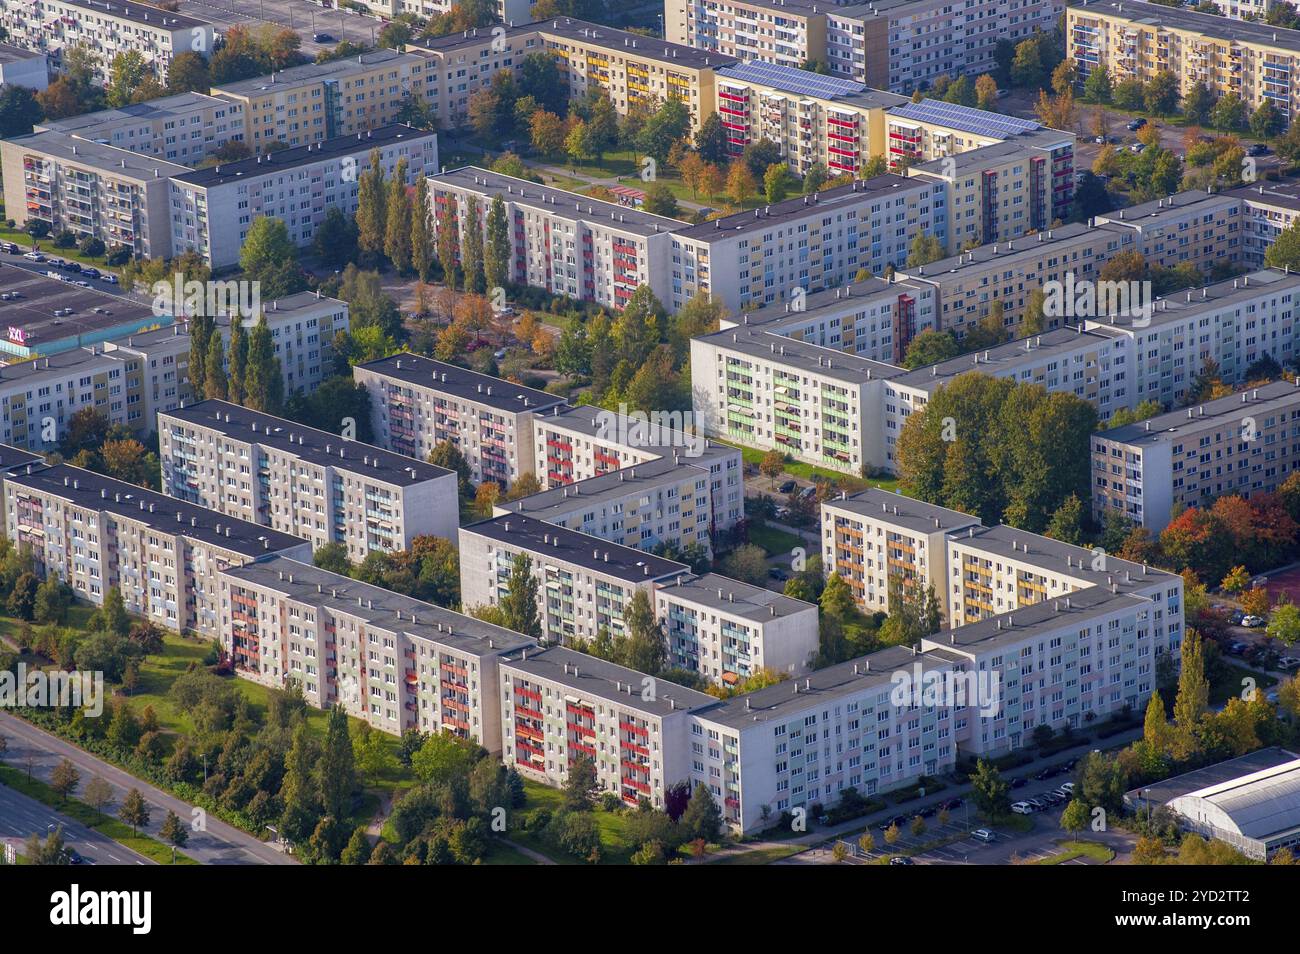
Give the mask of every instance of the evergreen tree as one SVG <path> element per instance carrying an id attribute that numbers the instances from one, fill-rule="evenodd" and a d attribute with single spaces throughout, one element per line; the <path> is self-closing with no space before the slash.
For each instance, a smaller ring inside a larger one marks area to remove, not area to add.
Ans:
<path id="1" fill-rule="evenodd" d="M 188 372 L 195 400 L 202 399 L 205 393 L 205 372 L 210 338 L 214 330 L 214 319 L 205 315 L 195 315 L 189 320 L 190 340 L 190 350 Z"/>
<path id="2" fill-rule="evenodd" d="M 387 219 L 385 177 L 380 161 L 380 151 L 372 150 L 369 168 L 358 177 L 358 206 L 355 216 L 358 229 L 358 246 L 362 252 L 377 257 L 384 253 Z"/>
<path id="3" fill-rule="evenodd" d="M 649 598 L 643 590 L 638 589 L 634 594 L 623 616 L 626 627 L 621 664 L 654 677 L 667 666 L 667 645 L 665 636 L 651 606 Z"/>
<path id="4" fill-rule="evenodd" d="M 511 247 L 505 205 L 501 197 L 497 194 L 493 199 L 487 218 L 487 241 L 484 251 L 484 267 L 486 283 L 489 288 L 504 288 L 510 277 L 510 261 Z"/>
<path id="5" fill-rule="evenodd" d="M 706 842 L 716 842 L 721 835 L 722 827 L 722 815 L 712 795 L 703 783 L 699 783 L 692 794 L 689 802 L 679 822 L 689 834 L 691 839 L 702 839 Z"/>
<path id="6" fill-rule="evenodd" d="M 397 272 L 406 272 L 410 270 L 412 261 L 412 222 L 413 212 L 411 199 L 407 191 L 407 162 L 404 157 L 398 163 L 392 179 L 389 184 L 386 202 L 386 222 L 384 250 Z"/>
<path id="7" fill-rule="evenodd" d="M 175 812 L 169 810 L 159 830 L 160 837 L 167 843 L 177 848 L 183 848 L 188 840 L 188 831 Z"/>
<path id="8" fill-rule="evenodd" d="M 459 219 L 458 207 L 450 195 L 437 211 L 437 234 L 436 238 L 437 256 L 444 273 L 444 280 L 448 287 L 454 287 L 456 267 L 460 264 Z"/>
<path id="9" fill-rule="evenodd" d="M 1174 722 L 1185 742 L 1190 743 L 1191 736 L 1198 726 L 1202 716 L 1209 708 L 1209 684 L 1205 673 L 1204 648 L 1201 637 L 1193 630 L 1187 630 L 1181 649 L 1181 667 L 1174 707 Z"/>
<path id="10" fill-rule="evenodd" d="M 351 799 L 357 783 L 347 716 L 343 708 L 337 705 L 330 710 L 324 747 L 320 761 L 320 791 L 325 813 L 338 818 L 348 817 Z"/>
<path id="11" fill-rule="evenodd" d="M 267 413 L 277 413 L 283 402 L 283 384 L 279 360 L 274 353 L 274 345 L 271 332 L 263 314 L 249 336 L 247 365 L 244 384 L 244 406 Z"/>

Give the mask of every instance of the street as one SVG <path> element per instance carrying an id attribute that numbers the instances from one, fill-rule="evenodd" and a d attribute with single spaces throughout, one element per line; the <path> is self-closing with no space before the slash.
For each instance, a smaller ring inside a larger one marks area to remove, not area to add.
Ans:
<path id="1" fill-rule="evenodd" d="M 33 833 L 43 838 L 53 828 L 62 826 L 65 844 L 73 848 L 92 863 L 105 865 L 154 864 L 151 860 L 118 843 L 106 835 L 90 829 L 35 800 L 7 786 L 0 785 L 0 839 L 12 838 L 22 842 Z"/>
<path id="2" fill-rule="evenodd" d="M 94 775 L 103 778 L 113 788 L 113 804 L 108 810 L 111 814 L 131 788 L 138 788 L 150 807 L 150 822 L 142 830 L 156 837 L 168 810 L 174 811 L 184 822 L 192 822 L 195 809 L 190 805 L 71 744 L 8 713 L 0 713 L 0 732 L 9 740 L 5 763 L 26 772 L 28 757 L 32 760 L 32 775 L 48 782 L 54 768 L 62 758 L 68 758 L 82 775 L 76 795 Z M 212 816 L 207 816 L 200 831 L 192 829 L 183 853 L 204 864 L 297 864 L 296 860 L 242 831 Z"/>
<path id="3" fill-rule="evenodd" d="M 294 29 L 302 38 L 301 53 L 312 59 L 323 50 L 332 50 L 344 39 L 363 46 L 377 46 L 377 37 L 385 22 L 377 17 L 362 15 L 352 11 L 337 9 L 307 0 L 180 0 L 177 12 L 212 22 L 219 33 L 224 34 L 230 26 L 238 25 L 254 31 L 266 24 Z M 317 32 L 332 38 L 318 43 L 313 38 Z"/>

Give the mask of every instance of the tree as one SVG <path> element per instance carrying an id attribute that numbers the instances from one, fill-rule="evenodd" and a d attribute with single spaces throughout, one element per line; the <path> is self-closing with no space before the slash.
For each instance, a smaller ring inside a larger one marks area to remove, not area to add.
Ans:
<path id="1" fill-rule="evenodd" d="M 1060 820 L 1061 828 L 1073 834 L 1077 834 L 1088 826 L 1090 819 L 1090 813 L 1087 806 L 1080 799 L 1072 799 L 1062 813 Z"/>
<path id="2" fill-rule="evenodd" d="M 1300 639 L 1300 607 L 1288 602 L 1282 602 L 1273 609 L 1266 627 L 1266 633 L 1269 638 L 1276 639 L 1288 647 L 1294 646 Z"/>
<path id="3" fill-rule="evenodd" d="M 1147 111 L 1160 116 L 1170 115 L 1177 109 L 1180 96 L 1178 79 L 1170 71 L 1162 70 L 1155 73 L 1146 84 L 1143 93 L 1143 101 Z"/>
<path id="4" fill-rule="evenodd" d="M 653 676 L 658 674 L 667 666 L 667 640 L 650 604 L 650 600 L 644 590 L 636 589 L 624 613 L 625 635 L 622 641 L 622 664 L 637 671 Z"/>
<path id="5" fill-rule="evenodd" d="M 657 163 L 665 163 L 675 143 L 681 142 L 689 135 L 691 122 L 688 108 L 681 100 L 670 96 L 662 101 L 659 106 L 646 120 L 636 137 L 636 145 L 644 154 L 654 158 Z"/>
<path id="6" fill-rule="evenodd" d="M 795 180 L 788 166 L 784 163 L 774 163 L 765 170 L 763 178 L 765 195 L 768 202 L 774 204 L 783 200 L 787 197 L 796 185 Z"/>
<path id="7" fill-rule="evenodd" d="M 907 267 L 912 268 L 926 265 L 941 259 L 947 254 L 944 246 L 937 236 L 929 235 L 923 232 L 917 232 L 912 242 L 907 260 Z"/>
<path id="8" fill-rule="evenodd" d="M 304 290 L 307 286 L 298 264 L 298 250 L 282 219 L 263 217 L 255 218 L 246 235 L 240 254 L 240 266 L 246 273 L 247 279 L 261 283 L 261 295 L 268 298 L 277 298 Z"/>
<path id="9" fill-rule="evenodd" d="M 123 823 L 128 824 L 132 827 L 133 836 L 137 834 L 139 828 L 148 824 L 150 817 L 150 810 L 139 789 L 133 787 L 124 798 L 118 812 L 118 817 Z"/>
<path id="10" fill-rule="evenodd" d="M 532 559 L 527 553 L 521 552 L 514 557 L 506 595 L 500 603 L 504 614 L 506 628 L 540 640 L 543 634 L 537 606 L 537 600 L 539 589 L 537 580 L 532 571 Z"/>
<path id="11" fill-rule="evenodd" d="M 1072 493 L 1062 503 L 1053 514 L 1046 531 L 1046 535 L 1062 542 L 1075 545 L 1081 545 L 1083 541 L 1083 527 L 1084 511 L 1082 502 L 1077 494 Z"/>
<path id="12" fill-rule="evenodd" d="M 43 110 L 34 92 L 29 88 L 13 84 L 0 85 L 0 140 L 30 134 L 33 130 L 34 125 L 43 119 Z"/>
<path id="13" fill-rule="evenodd" d="M 747 164 L 739 159 L 731 163 L 727 176 L 727 192 L 731 199 L 738 205 L 742 205 L 755 194 L 757 187 L 754 175 Z"/>
<path id="14" fill-rule="evenodd" d="M 933 329 L 925 329 L 916 335 L 909 344 L 903 360 L 903 367 L 910 369 L 914 369 L 942 362 L 957 356 L 960 352 L 960 346 L 954 335 L 947 331 L 937 331 Z"/>
<path id="15" fill-rule="evenodd" d="M 39 623 L 62 623 L 66 618 L 71 599 L 69 588 L 54 574 L 50 574 L 37 588 L 34 599 L 33 610 L 33 619 Z"/>
<path id="16" fill-rule="evenodd" d="M 244 406 L 267 413 L 277 413 L 283 402 L 283 381 L 279 360 L 274 353 L 274 342 L 264 313 L 249 336 L 247 367 L 243 384 Z"/>
<path id="17" fill-rule="evenodd" d="M 168 68 L 168 91 L 173 94 L 192 92 L 207 94 L 212 84 L 207 62 L 199 53 L 187 50 L 175 55 Z"/>
<path id="18" fill-rule="evenodd" d="M 653 214 L 673 218 L 679 215 L 680 211 L 676 197 L 666 183 L 656 180 L 646 191 L 646 196 L 642 207 L 644 211 Z"/>
<path id="19" fill-rule="evenodd" d="M 1203 81 L 1198 80 L 1190 86 L 1183 98 L 1183 113 L 1188 122 L 1198 125 L 1203 125 L 1209 121 L 1216 102 L 1215 95 Z"/>
<path id="20" fill-rule="evenodd" d="M 484 271 L 487 288 L 504 288 L 511 278 L 511 245 L 504 202 L 499 194 L 492 201 L 487 218 L 487 240 L 484 247 Z"/>
<path id="21" fill-rule="evenodd" d="M 1014 85 L 1029 88 L 1037 88 L 1043 86 L 1045 75 L 1039 44 L 1036 39 L 1030 38 L 1016 45 L 1014 58 L 1011 65 L 1011 80 Z"/>
<path id="22" fill-rule="evenodd" d="M 178 849 L 183 848 L 188 840 L 188 830 L 177 814 L 169 809 L 159 830 L 160 837 L 167 843 Z"/>
<path id="23" fill-rule="evenodd" d="M 1249 127 L 1252 136 L 1258 139 L 1268 139 L 1278 134 L 1285 124 L 1285 117 L 1269 99 L 1264 99 L 1261 104 L 1250 116 Z"/>
<path id="24" fill-rule="evenodd" d="M 1228 92 L 1219 97 L 1211 112 L 1210 122 L 1219 129 L 1234 130 L 1244 129 L 1247 124 L 1247 105 L 1236 92 Z"/>
<path id="25" fill-rule="evenodd" d="M 977 762 L 976 770 L 970 779 L 975 799 L 981 810 L 987 817 L 996 818 L 1005 815 L 1008 809 L 1010 787 L 997 768 L 990 762 L 982 759 Z"/>
<path id="26" fill-rule="evenodd" d="M 34 619 L 35 612 L 36 594 L 39 585 L 38 578 L 32 572 L 25 572 L 17 577 L 6 601 L 6 608 L 10 614 L 23 620 L 30 621 Z"/>
<path id="27" fill-rule="evenodd" d="M 369 168 L 358 176 L 358 203 L 355 219 L 358 232 L 357 244 L 362 253 L 375 258 L 383 254 L 387 228 L 387 204 L 388 194 L 379 149 L 371 151 Z"/>
<path id="28" fill-rule="evenodd" d="M 701 123 L 695 135 L 695 147 L 700 157 L 705 163 L 716 165 L 726 162 L 729 157 L 729 143 L 727 133 L 719 114 L 711 112 Z"/>
<path id="29" fill-rule="evenodd" d="M 228 395 L 227 388 L 227 379 L 224 344 L 220 334 L 210 334 L 209 339 L 208 352 L 205 358 L 204 381 L 204 397 L 208 399 L 226 400 Z"/>
<path id="30" fill-rule="evenodd" d="M 132 48 L 118 53 L 112 58 L 109 68 L 109 79 L 106 87 L 108 104 L 116 108 L 130 104 L 133 100 L 133 95 L 147 77 L 152 77 L 152 72 L 142 52 Z"/>
<path id="31" fill-rule="evenodd" d="M 1204 656 L 1204 647 L 1201 637 L 1192 629 L 1185 633 L 1181 648 L 1181 666 L 1173 711 L 1175 727 L 1178 731 L 1179 751 L 1174 754 L 1181 758 L 1185 758 L 1194 751 L 1195 735 L 1203 715 L 1207 712 L 1209 705 L 1209 683 L 1205 673 Z"/>
<path id="32" fill-rule="evenodd" d="M 405 158 L 399 160 L 389 184 L 385 203 L 385 229 L 384 252 L 398 273 L 410 272 L 412 263 L 412 228 L 413 206 L 407 185 L 408 166 Z"/>
<path id="33" fill-rule="evenodd" d="M 353 751 L 346 712 L 339 705 L 330 709 L 327 725 L 326 736 L 319 765 L 320 795 L 324 809 L 327 814 L 337 818 L 348 817 L 352 794 L 357 785 Z"/>
<path id="34" fill-rule="evenodd" d="M 86 785 L 82 794 L 83 800 L 95 810 L 102 813 L 112 800 L 112 787 L 102 778 L 96 775 Z"/>
<path id="35" fill-rule="evenodd" d="M 366 865 L 372 856 L 372 849 L 364 826 L 360 826 L 354 831 L 340 857 L 341 864 L 348 865 Z"/>
<path id="36" fill-rule="evenodd" d="M 767 476 L 774 486 L 777 477 L 785 470 L 785 456 L 781 451 L 773 449 L 767 452 L 760 461 L 759 466 L 760 473 Z"/>
<path id="37" fill-rule="evenodd" d="M 707 843 L 717 842 L 721 835 L 723 823 L 721 812 L 708 788 L 702 783 L 698 783 L 693 792 L 689 803 L 679 822 L 692 840 L 699 839 Z"/>
<path id="38" fill-rule="evenodd" d="M 483 231 L 477 201 L 471 198 L 467 203 L 467 207 L 462 265 L 464 274 L 464 287 L 466 291 L 480 294 L 486 290 L 486 283 L 484 271 L 484 246 Z"/>
<path id="39" fill-rule="evenodd" d="M 594 796 L 598 788 L 596 767 L 593 759 L 581 754 L 571 762 L 563 787 L 563 796 L 565 808 L 571 811 L 587 811 L 591 809 Z"/>
<path id="40" fill-rule="evenodd" d="M 64 757 L 54 768 L 51 775 L 51 787 L 60 798 L 61 803 L 66 804 L 68 798 L 80 782 L 80 774 L 71 761 Z"/>

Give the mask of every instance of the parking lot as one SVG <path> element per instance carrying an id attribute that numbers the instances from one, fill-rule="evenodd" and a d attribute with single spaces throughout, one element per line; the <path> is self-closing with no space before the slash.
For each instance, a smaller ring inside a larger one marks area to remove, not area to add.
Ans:
<path id="1" fill-rule="evenodd" d="M 265 24 L 290 28 L 298 32 L 302 38 L 301 52 L 312 59 L 322 50 L 331 49 L 344 40 L 373 47 L 385 22 L 377 17 L 358 14 L 352 11 L 334 9 L 332 4 L 323 4 L 305 0 L 180 0 L 179 13 L 212 21 L 218 32 L 223 34 L 231 25 L 238 25 L 254 30 Z M 328 35 L 329 39 L 319 43 L 312 38 L 318 33 Z"/>

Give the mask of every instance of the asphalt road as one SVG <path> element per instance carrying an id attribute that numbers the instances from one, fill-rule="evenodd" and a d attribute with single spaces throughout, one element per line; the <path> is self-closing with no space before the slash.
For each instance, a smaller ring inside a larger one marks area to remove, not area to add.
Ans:
<path id="1" fill-rule="evenodd" d="M 312 59 L 322 50 L 331 50 L 344 39 L 360 45 L 372 46 L 385 22 L 376 17 L 362 15 L 346 10 L 340 11 L 309 0 L 180 0 L 179 13 L 210 21 L 221 34 L 234 24 L 255 31 L 266 24 L 294 29 L 302 37 L 301 52 Z M 316 43 L 313 38 L 315 33 L 328 34 L 332 39 L 323 43 Z"/>
<path id="2" fill-rule="evenodd" d="M 150 822 L 143 830 L 156 837 L 167 811 L 172 810 L 185 821 L 192 821 L 194 810 L 192 806 L 61 739 L 35 727 L 8 713 L 0 713 L 0 732 L 9 740 L 4 762 L 25 772 L 29 755 L 32 760 L 34 776 L 47 781 L 60 759 L 67 758 L 79 769 L 81 777 L 76 796 L 90 779 L 97 775 L 109 783 L 113 790 L 113 802 L 108 811 L 114 811 L 130 788 L 139 788 L 150 808 Z M 204 864 L 297 864 L 295 859 L 212 816 L 207 816 L 204 830 L 191 830 L 183 853 Z"/>
<path id="3" fill-rule="evenodd" d="M 9 787 L 0 785 L 0 838 L 11 838 L 23 841 L 34 832 L 43 838 L 52 826 L 62 826 L 65 843 L 94 864 L 103 865 L 154 864 L 155 862 L 121 845 L 107 836 L 86 827 L 53 809 Z"/>

